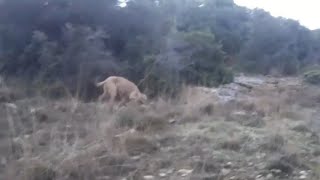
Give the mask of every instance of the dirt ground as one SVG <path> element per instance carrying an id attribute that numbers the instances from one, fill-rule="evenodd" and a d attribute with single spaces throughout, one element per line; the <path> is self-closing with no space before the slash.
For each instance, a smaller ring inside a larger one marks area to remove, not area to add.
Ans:
<path id="1" fill-rule="evenodd" d="M 297 78 L 248 77 L 240 75 L 234 83 L 217 88 L 187 87 L 176 100 L 170 100 L 160 97 L 151 101 L 145 106 L 128 105 L 113 112 L 108 111 L 106 105 L 93 102 L 84 103 L 71 98 L 56 100 L 49 100 L 43 97 L 18 97 L 11 95 L 10 86 L 0 92 L 0 179 L 17 180 L 139 180 L 150 180 L 154 179 L 175 180 L 284 180 L 302 179 L 315 180 L 320 179 L 320 143 L 319 139 L 320 117 L 320 89 L 303 83 Z"/>

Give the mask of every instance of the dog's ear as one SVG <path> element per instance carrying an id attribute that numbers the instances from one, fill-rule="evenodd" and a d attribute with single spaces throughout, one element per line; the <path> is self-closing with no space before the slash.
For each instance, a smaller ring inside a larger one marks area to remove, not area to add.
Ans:
<path id="1" fill-rule="evenodd" d="M 145 104 L 146 103 L 148 99 L 146 95 L 142 93 L 140 95 L 139 101 L 143 104 Z"/>
<path id="2" fill-rule="evenodd" d="M 137 92 L 133 92 L 129 95 L 129 99 L 135 100 L 139 99 L 137 98 L 139 97 Z"/>
<path id="3" fill-rule="evenodd" d="M 145 100 L 148 100 L 147 96 L 144 94 L 142 94 L 142 98 Z"/>

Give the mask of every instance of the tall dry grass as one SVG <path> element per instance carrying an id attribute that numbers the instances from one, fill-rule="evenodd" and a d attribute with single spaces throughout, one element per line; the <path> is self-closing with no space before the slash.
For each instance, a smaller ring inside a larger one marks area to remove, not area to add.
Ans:
<path id="1" fill-rule="evenodd" d="M 142 179 L 143 172 L 150 172 L 154 167 L 148 166 L 149 158 L 161 150 L 162 137 L 170 137 L 176 130 L 174 124 L 193 127 L 207 121 L 203 127 L 199 128 L 202 133 L 208 124 L 212 128 L 204 136 L 221 132 L 221 136 L 217 137 L 216 150 L 223 151 L 245 152 L 260 151 L 267 153 L 282 153 L 286 152 L 290 143 L 286 140 L 293 133 L 288 129 L 285 118 L 292 122 L 311 119 L 310 104 L 318 104 L 317 97 L 320 91 L 315 89 L 294 90 L 284 87 L 280 90 L 276 88 L 263 88 L 254 90 L 244 98 L 235 99 L 229 102 L 221 103 L 215 94 L 204 92 L 194 87 L 185 87 L 178 97 L 171 99 L 160 97 L 154 99 L 146 106 L 129 105 L 114 112 L 110 112 L 105 104 L 95 103 L 84 103 L 71 96 L 55 101 L 37 97 L 24 99 L 12 102 L 17 106 L 13 107 L 7 104 L 4 118 L 8 128 L 3 128 L 10 133 L 8 146 L 5 173 L 4 179 L 18 180 L 23 179 L 27 180 L 80 179 L 117 179 L 126 177 L 128 179 Z M 267 134 L 262 138 L 258 135 L 237 135 L 242 130 L 247 132 L 248 128 L 253 133 L 257 132 Z M 213 137 L 202 138 L 204 143 L 209 139 Z M 296 132 L 302 132 L 301 127 L 294 130 Z M 217 126 L 216 120 L 225 125 Z M 184 142 L 175 141 L 173 136 L 172 141 L 183 144 Z M 309 130 L 309 126 L 305 125 L 305 129 Z M 253 146 L 248 150 L 246 146 Z"/>

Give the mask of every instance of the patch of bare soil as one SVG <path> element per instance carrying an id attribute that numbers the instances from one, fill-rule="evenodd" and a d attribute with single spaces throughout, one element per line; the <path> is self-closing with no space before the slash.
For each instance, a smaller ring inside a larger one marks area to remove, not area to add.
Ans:
<path id="1" fill-rule="evenodd" d="M 185 89 L 178 100 L 167 101 L 160 98 L 155 100 L 146 107 L 132 106 L 125 107 L 111 113 L 104 104 L 79 102 L 73 99 L 58 100 L 54 101 L 39 97 L 29 98 L 15 98 L 11 95 L 0 104 L 0 179 L 21 180 L 89 180 L 132 180 L 150 180 L 154 179 L 181 180 L 185 179 L 192 180 L 281 180 L 303 179 L 314 180 L 320 179 L 320 162 L 319 123 L 318 119 L 320 114 L 318 97 L 320 92 L 317 87 L 305 85 L 297 78 L 246 77 L 242 76 L 236 78 L 236 82 L 216 89 L 200 87 L 190 87 Z"/>

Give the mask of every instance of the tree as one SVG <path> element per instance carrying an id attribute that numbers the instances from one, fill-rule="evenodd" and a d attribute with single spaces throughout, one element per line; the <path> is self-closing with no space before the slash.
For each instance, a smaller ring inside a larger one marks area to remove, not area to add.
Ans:
<path id="1" fill-rule="evenodd" d="M 119 7 L 117 0 L 16 0 L 3 0 L 0 6 L 0 71 L 4 76 L 22 78 L 27 81 L 41 83 L 63 82 L 73 92 L 81 90 L 80 94 L 89 94 L 84 96 L 90 96 L 89 86 L 93 90 L 94 80 L 104 78 L 109 75 L 119 75 L 127 77 L 152 94 L 167 92 L 174 92 L 179 89 L 182 83 L 214 86 L 232 81 L 232 71 L 236 69 L 246 72 L 267 74 L 275 71 L 280 74 L 292 75 L 301 72 L 304 68 L 319 63 L 320 36 L 318 32 L 308 30 L 295 21 L 282 18 L 276 18 L 261 10 L 250 10 L 238 6 L 231 0 L 130 0 L 125 7 Z M 78 83 L 81 78 L 84 82 Z"/>

